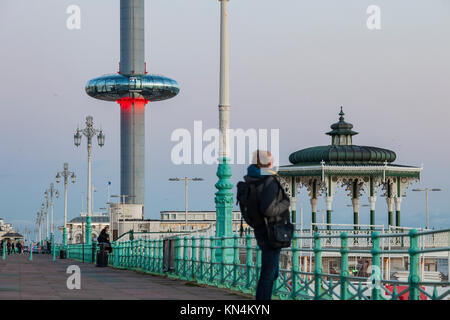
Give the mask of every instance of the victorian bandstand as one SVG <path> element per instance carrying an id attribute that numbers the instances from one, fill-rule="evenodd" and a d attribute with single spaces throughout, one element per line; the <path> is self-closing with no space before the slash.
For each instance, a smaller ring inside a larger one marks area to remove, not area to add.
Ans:
<path id="1" fill-rule="evenodd" d="M 312 229 L 316 229 L 318 224 L 316 219 L 318 200 L 321 195 L 325 196 L 327 214 L 326 225 L 327 230 L 331 230 L 332 224 L 333 200 L 335 193 L 342 188 L 347 191 L 352 201 L 353 211 L 353 230 L 360 230 L 359 215 L 361 197 L 367 196 L 370 206 L 370 229 L 375 229 L 375 209 L 377 197 L 385 197 L 387 203 L 386 218 L 386 225 L 390 228 L 401 228 L 401 204 L 406 190 L 412 183 L 420 180 L 421 167 L 402 165 L 394 163 L 396 159 L 395 151 L 377 147 L 353 145 L 353 136 L 359 134 L 353 130 L 353 125 L 345 121 L 342 106 L 339 115 L 339 121 L 331 125 L 331 131 L 325 134 L 331 136 L 331 145 L 317 146 L 304 149 L 292 153 L 289 158 L 291 165 L 281 166 L 278 171 L 285 189 L 291 198 L 292 217 L 295 223 L 297 197 L 304 187 L 308 191 L 311 207 L 311 221 Z"/>

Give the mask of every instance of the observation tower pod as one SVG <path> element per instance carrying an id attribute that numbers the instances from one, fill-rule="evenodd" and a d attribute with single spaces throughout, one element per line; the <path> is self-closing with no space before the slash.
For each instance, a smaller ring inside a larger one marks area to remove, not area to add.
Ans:
<path id="1" fill-rule="evenodd" d="M 121 128 L 121 192 L 127 204 L 145 204 L 145 106 L 150 102 L 160 101 L 172 98 L 178 94 L 180 89 L 176 81 L 160 75 L 147 74 L 145 60 L 144 0 L 120 0 L 120 70 L 118 74 L 105 75 L 91 80 L 87 83 L 85 90 L 88 95 L 94 98 L 106 101 L 115 101 L 120 104 Z"/>

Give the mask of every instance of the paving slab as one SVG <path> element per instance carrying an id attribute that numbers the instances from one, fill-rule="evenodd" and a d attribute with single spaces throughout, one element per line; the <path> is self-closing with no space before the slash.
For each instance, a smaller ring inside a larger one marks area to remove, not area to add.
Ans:
<path id="1" fill-rule="evenodd" d="M 29 255 L 7 255 L 5 260 L 0 259 L 0 300 L 16 299 L 31 300 L 78 300 L 82 299 L 115 300 L 165 300 L 169 299 L 178 300 L 241 300 L 247 298 L 227 290 L 211 287 L 192 286 L 185 281 L 171 279 L 145 274 L 130 270 L 121 270 L 108 267 L 104 268 L 98 268 L 91 264 L 64 259 L 58 259 L 52 261 L 52 255 L 33 255 L 33 261 L 29 261 Z M 69 265 L 76 265 L 80 267 L 81 273 L 81 289 L 71 290 L 67 288 L 67 280 L 70 275 L 66 271 Z"/>

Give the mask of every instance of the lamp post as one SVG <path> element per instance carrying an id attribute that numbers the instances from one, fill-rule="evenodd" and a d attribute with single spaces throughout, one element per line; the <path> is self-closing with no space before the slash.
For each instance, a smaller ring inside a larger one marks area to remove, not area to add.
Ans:
<path id="1" fill-rule="evenodd" d="M 54 197 L 58 198 L 59 196 L 59 191 L 54 188 L 54 184 L 52 183 L 51 182 L 50 187 L 47 191 L 46 189 L 47 199 L 49 196 L 50 200 L 51 216 L 50 241 L 52 244 L 53 247 L 54 237 L 54 226 L 53 215 L 54 203 L 53 201 Z"/>
<path id="2" fill-rule="evenodd" d="M 188 181 L 202 181 L 205 179 L 201 178 L 191 178 L 185 177 L 183 178 L 170 178 L 169 181 L 184 181 L 185 183 L 185 230 L 187 230 L 188 218 L 187 219 L 188 213 Z"/>
<path id="3" fill-rule="evenodd" d="M 91 181 L 91 158 L 92 142 L 92 138 L 97 134 L 98 145 L 103 148 L 105 141 L 105 136 L 102 130 L 98 130 L 94 128 L 93 123 L 93 116 L 86 116 L 86 126 L 83 130 L 78 128 L 74 136 L 74 143 L 77 147 L 81 145 L 82 134 L 87 138 L 88 165 L 87 197 L 87 206 L 86 229 L 86 244 L 89 245 L 92 243 L 91 234 L 92 236 L 91 225 L 91 215 L 92 211 L 91 194 L 91 190 L 92 186 Z"/>
<path id="4" fill-rule="evenodd" d="M 231 181 L 232 172 L 230 167 L 229 148 L 230 106 L 229 46 L 228 25 L 229 16 L 228 11 L 229 0 L 219 0 L 220 4 L 221 17 L 220 28 L 220 78 L 219 101 L 219 155 L 217 173 L 219 179 L 215 185 L 218 191 L 215 193 L 216 215 L 216 237 L 227 237 L 221 244 L 222 248 L 216 250 L 216 254 L 215 258 L 217 262 L 226 263 L 231 263 L 233 259 L 232 239 L 230 239 L 233 233 L 233 227 L 232 220 L 234 196 L 232 191 L 233 185 Z"/>
<path id="5" fill-rule="evenodd" d="M 46 240 L 48 240 L 49 232 L 49 196 L 47 191 L 44 192 L 45 198 L 45 207 L 46 211 L 45 215 L 46 219 Z"/>
<path id="6" fill-rule="evenodd" d="M 426 196 L 426 228 L 429 229 L 429 218 L 428 201 L 428 194 L 431 190 L 433 192 L 442 191 L 442 189 L 436 188 L 430 188 L 426 187 L 428 188 L 416 189 L 412 189 L 412 191 L 417 192 L 425 192 Z"/>
<path id="7" fill-rule="evenodd" d="M 43 210 L 37 212 L 36 224 L 38 225 L 39 244 L 41 241 L 41 236 L 42 220 L 42 211 Z"/>
<path id="8" fill-rule="evenodd" d="M 37 223 L 39 227 L 39 244 L 42 245 L 41 241 L 42 241 L 43 226 L 44 214 L 44 210 L 45 206 L 42 202 L 41 206 L 40 211 L 37 212 Z"/>
<path id="9" fill-rule="evenodd" d="M 66 227 L 67 223 L 67 206 L 68 184 L 68 179 L 70 175 L 72 183 L 75 183 L 76 180 L 76 176 L 74 172 L 69 171 L 69 167 L 68 163 L 64 163 L 63 167 L 63 171 L 57 172 L 56 179 L 56 183 L 60 183 L 61 179 L 61 175 L 64 179 L 64 189 L 65 187 L 64 194 L 64 215 L 63 236 L 63 247 L 65 248 L 67 245 L 67 231 Z"/>

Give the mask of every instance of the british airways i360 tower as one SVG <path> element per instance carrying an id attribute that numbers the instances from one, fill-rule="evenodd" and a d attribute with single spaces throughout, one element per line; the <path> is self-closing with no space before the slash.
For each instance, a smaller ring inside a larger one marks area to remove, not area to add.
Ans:
<path id="1" fill-rule="evenodd" d="M 121 195 L 126 195 L 126 203 L 145 205 L 145 106 L 150 102 L 166 100 L 175 96 L 179 93 L 179 87 L 177 82 L 163 76 L 147 74 L 145 59 L 145 36 L 144 0 L 120 0 L 120 66 L 118 74 L 107 75 L 90 80 L 86 86 L 86 92 L 91 97 L 107 101 L 115 101 L 120 104 L 121 130 Z"/>

